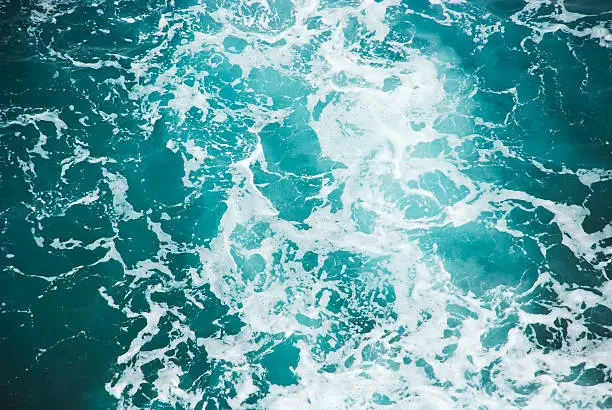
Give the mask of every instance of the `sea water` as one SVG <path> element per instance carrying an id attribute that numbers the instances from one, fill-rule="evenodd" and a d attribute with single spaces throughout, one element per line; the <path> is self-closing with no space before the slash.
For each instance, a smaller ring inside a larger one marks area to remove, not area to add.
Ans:
<path id="1" fill-rule="evenodd" d="M 612 268 L 612 5 L 611 1 L 543 0 L 156 0 L 145 1 L 3 0 L 0 4 L 0 404 L 3 409 L 511 409 L 612 408 Z"/>

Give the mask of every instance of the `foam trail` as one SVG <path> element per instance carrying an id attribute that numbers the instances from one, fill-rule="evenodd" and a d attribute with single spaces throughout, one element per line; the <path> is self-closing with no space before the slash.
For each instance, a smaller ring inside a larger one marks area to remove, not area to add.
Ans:
<path id="1" fill-rule="evenodd" d="M 0 340 L 36 352 L 10 368 L 29 368 L 14 378 L 29 384 L 51 367 L 67 375 L 78 373 L 66 363 L 62 348 L 77 352 L 75 360 L 93 373 L 81 385 L 66 375 L 67 386 L 79 385 L 78 408 L 284 409 L 459 408 L 606 408 L 610 406 L 612 337 L 610 272 L 612 227 L 608 200 L 611 180 L 608 103 L 610 15 L 576 9 L 560 0 L 479 1 L 218 0 L 137 4 L 43 1 L 31 6 L 27 29 L 10 35 L 25 37 L 30 59 L 45 68 L 46 84 L 29 75 L 28 91 L 4 79 L 11 103 L 0 102 L 3 207 L 0 213 L 7 289 L 23 289 L 7 296 L 0 309 L 10 325 L 22 321 L 41 341 L 29 341 L 19 328 Z M 7 76 L 21 79 L 17 64 Z"/>

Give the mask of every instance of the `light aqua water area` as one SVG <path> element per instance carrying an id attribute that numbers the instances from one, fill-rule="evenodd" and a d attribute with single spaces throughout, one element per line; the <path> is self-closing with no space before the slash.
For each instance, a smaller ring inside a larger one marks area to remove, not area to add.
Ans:
<path id="1" fill-rule="evenodd" d="M 152 0 L 0 0 L 0 408 L 5 409 L 87 410 L 340 409 L 612 409 L 612 3 L 608 0 Z"/>

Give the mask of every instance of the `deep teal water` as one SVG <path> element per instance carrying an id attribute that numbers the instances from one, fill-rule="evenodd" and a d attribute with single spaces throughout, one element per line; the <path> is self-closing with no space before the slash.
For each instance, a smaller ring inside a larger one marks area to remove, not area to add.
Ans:
<path id="1" fill-rule="evenodd" d="M 7 409 L 293 409 L 388 408 L 401 409 L 612 408 L 612 314 L 612 3 L 605 1 L 487 0 L 464 1 L 266 0 L 146 1 L 0 1 L 0 407 Z"/>

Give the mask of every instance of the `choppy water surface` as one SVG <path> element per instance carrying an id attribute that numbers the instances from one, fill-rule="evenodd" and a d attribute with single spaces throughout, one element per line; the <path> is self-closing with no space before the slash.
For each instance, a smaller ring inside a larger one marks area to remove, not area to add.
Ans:
<path id="1" fill-rule="evenodd" d="M 500 0 L 194 0 L 140 1 L 0 1 L 0 403 L 7 409 L 498 409 L 612 408 L 612 268 L 612 3 L 604 1 Z"/>

